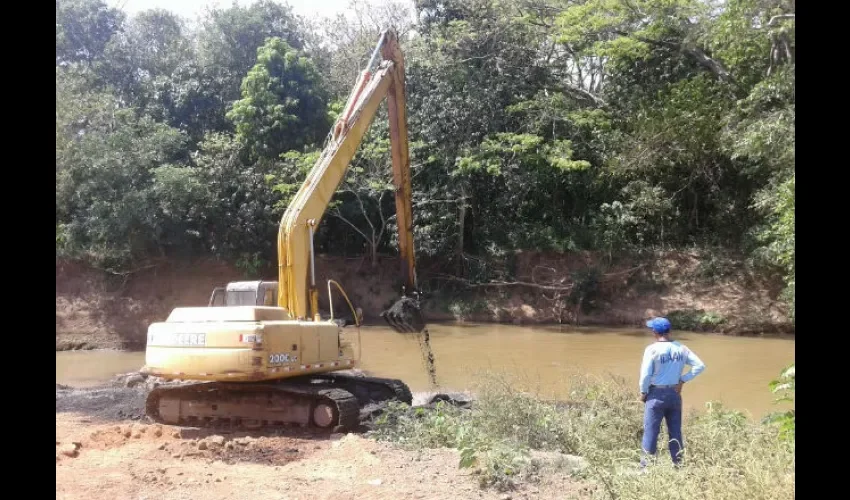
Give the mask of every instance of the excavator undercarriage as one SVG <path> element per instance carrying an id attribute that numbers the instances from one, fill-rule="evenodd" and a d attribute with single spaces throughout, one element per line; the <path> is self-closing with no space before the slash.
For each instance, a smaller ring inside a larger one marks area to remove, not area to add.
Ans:
<path id="1" fill-rule="evenodd" d="M 412 404 L 412 395 L 408 387 L 400 380 L 332 373 L 294 378 L 276 382 L 254 383 L 232 383 L 214 382 L 194 384 L 181 387 L 157 387 L 147 397 L 146 414 L 157 423 L 180 426 L 249 429 L 301 426 L 345 432 L 357 429 L 361 422 L 361 409 L 391 400 Z"/>

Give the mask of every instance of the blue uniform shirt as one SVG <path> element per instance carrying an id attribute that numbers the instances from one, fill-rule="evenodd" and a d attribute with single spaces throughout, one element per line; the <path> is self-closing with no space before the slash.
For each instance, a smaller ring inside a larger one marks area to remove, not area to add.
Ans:
<path id="1" fill-rule="evenodd" d="M 650 385 L 677 385 L 680 381 L 688 382 L 701 373 L 705 368 L 704 363 L 688 348 L 676 341 L 659 341 L 647 346 L 644 353 L 640 373 L 640 392 L 648 393 Z M 682 376 L 684 369 L 686 365 L 691 366 L 690 372 Z"/>

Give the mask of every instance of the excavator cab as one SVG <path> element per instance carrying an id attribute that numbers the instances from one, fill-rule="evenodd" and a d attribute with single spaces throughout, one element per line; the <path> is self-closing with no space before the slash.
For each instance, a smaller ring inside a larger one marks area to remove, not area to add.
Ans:
<path id="1" fill-rule="evenodd" d="M 278 281 L 240 281 L 227 283 L 226 287 L 218 287 L 213 290 L 209 300 L 208 307 L 263 306 L 275 306 L 277 303 Z M 408 295 L 402 287 L 402 297 L 388 309 L 379 314 L 391 328 L 400 333 L 418 333 L 424 331 L 425 323 L 421 309 L 420 296 L 419 292 L 415 291 Z M 351 323 L 358 324 L 362 321 L 362 312 L 357 310 L 358 318 L 351 318 Z M 349 324 L 346 319 L 345 324 Z"/>
<path id="2" fill-rule="evenodd" d="M 210 297 L 208 307 L 244 306 L 273 306 L 277 305 L 278 281 L 241 281 L 228 283 L 226 287 L 221 287 L 215 288 Z"/>

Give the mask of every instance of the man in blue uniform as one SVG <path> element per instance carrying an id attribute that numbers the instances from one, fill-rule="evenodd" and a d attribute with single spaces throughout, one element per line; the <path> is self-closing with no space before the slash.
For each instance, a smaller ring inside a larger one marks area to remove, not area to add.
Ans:
<path id="1" fill-rule="evenodd" d="M 666 318 L 660 317 L 647 321 L 646 326 L 654 331 L 655 342 L 645 348 L 640 373 L 640 383 L 641 401 L 645 402 L 644 429 L 642 444 L 644 455 L 641 461 L 641 467 L 646 467 L 646 454 L 655 456 L 661 420 L 665 419 L 670 439 L 669 449 L 674 465 L 680 465 L 683 444 L 681 428 L 682 420 L 682 408 L 681 389 L 683 384 L 693 379 L 705 369 L 705 365 L 695 354 L 682 344 L 670 339 L 671 324 Z M 686 365 L 692 367 L 689 373 L 682 375 Z"/>

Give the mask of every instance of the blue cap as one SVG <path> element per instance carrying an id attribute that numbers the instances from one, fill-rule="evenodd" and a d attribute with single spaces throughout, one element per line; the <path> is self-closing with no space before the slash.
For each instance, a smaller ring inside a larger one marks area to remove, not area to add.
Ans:
<path id="1" fill-rule="evenodd" d="M 668 333 L 671 328 L 671 324 L 669 320 L 665 318 L 661 317 L 656 317 L 646 322 L 646 326 L 654 331 L 655 333 L 660 334 Z"/>

